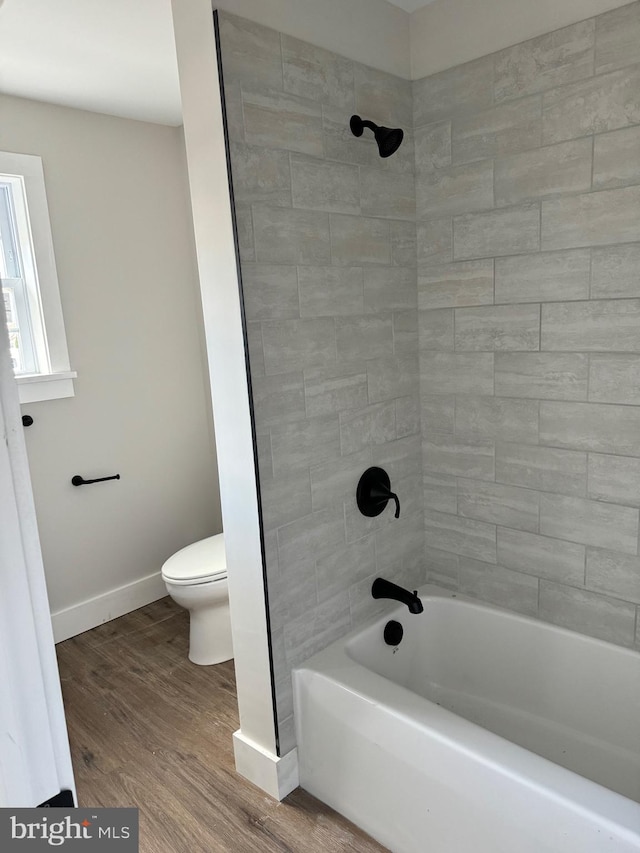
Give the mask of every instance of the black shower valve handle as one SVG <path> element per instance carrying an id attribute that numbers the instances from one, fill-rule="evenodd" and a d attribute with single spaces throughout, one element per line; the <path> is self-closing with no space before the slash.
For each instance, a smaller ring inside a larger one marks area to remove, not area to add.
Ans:
<path id="1" fill-rule="evenodd" d="M 397 494 L 391 491 L 389 476 L 385 470 L 377 467 L 371 467 L 364 472 L 359 481 L 356 492 L 356 502 L 361 513 L 368 517 L 375 517 L 383 512 L 389 500 L 393 500 L 395 504 L 395 519 L 400 517 L 400 502 Z"/>
<path id="2" fill-rule="evenodd" d="M 395 504 L 395 519 L 399 518 L 400 514 L 400 502 L 396 493 L 392 492 L 385 487 L 384 483 L 381 483 L 378 487 L 374 487 L 371 491 L 371 497 L 376 499 L 380 504 L 384 503 L 385 505 L 390 500 L 394 500 Z"/>

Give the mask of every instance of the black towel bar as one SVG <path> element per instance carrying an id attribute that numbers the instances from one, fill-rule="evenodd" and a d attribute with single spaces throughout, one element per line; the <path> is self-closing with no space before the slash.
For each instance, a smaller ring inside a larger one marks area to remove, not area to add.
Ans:
<path id="1" fill-rule="evenodd" d="M 74 475 L 71 480 L 71 483 L 75 486 L 79 486 L 112 480 L 119 480 L 121 475 L 117 474 L 112 476 L 86 480 L 80 475 Z"/>

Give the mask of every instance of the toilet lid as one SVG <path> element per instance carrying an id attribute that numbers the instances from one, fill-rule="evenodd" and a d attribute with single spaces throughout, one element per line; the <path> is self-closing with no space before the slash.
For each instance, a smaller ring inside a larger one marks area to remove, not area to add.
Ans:
<path id="1" fill-rule="evenodd" d="M 227 577 L 226 558 L 224 543 L 224 534 L 217 534 L 187 546 L 176 553 L 167 560 L 162 567 L 162 578 L 175 583 L 189 584 L 195 582 L 202 583 L 209 580 L 218 580 Z"/>

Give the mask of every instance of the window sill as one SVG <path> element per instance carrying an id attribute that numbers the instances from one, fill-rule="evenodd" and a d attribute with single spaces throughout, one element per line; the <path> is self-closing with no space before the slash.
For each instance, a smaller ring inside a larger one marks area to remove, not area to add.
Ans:
<path id="1" fill-rule="evenodd" d="M 77 376 L 76 371 L 65 371 L 57 373 L 28 375 L 16 377 L 18 387 L 20 404 L 31 403 L 66 398 L 74 396 L 74 388 L 73 381 Z"/>

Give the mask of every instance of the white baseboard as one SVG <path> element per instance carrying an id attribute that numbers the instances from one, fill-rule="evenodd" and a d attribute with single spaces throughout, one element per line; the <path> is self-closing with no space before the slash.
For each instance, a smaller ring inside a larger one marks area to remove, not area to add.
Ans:
<path id="1" fill-rule="evenodd" d="M 166 587 L 159 572 L 158 572 L 51 614 L 55 643 L 60 642 L 141 607 L 167 595 Z"/>
<path id="2" fill-rule="evenodd" d="M 282 800 L 299 785 L 297 748 L 280 757 L 266 750 L 242 734 L 242 730 L 238 730 L 233 734 L 234 752 L 237 772 L 278 801 Z"/>

